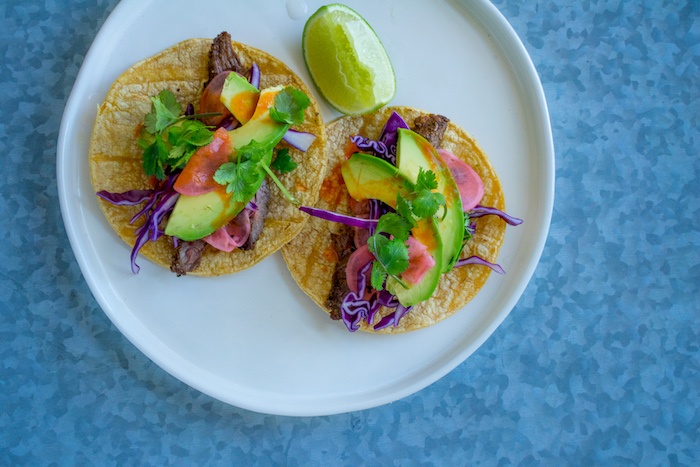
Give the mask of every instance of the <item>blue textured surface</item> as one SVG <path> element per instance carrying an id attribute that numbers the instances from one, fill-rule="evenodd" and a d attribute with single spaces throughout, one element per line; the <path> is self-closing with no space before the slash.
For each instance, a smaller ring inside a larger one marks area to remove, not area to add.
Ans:
<path id="1" fill-rule="evenodd" d="M 346 464 L 556 464 L 698 465 L 700 461 L 700 252 L 700 111 L 700 1 L 494 1 L 526 44 L 541 77 L 550 109 L 557 160 L 556 197 L 550 236 L 534 277 L 510 316 L 476 353 L 447 376 L 413 396 L 379 408 L 331 417 L 293 418 L 260 415 L 223 404 L 173 379 L 133 347 L 115 328 L 94 301 L 73 256 L 61 221 L 55 178 L 56 141 L 63 108 L 87 49 L 116 1 L 1 1 L 0 6 L 0 130 L 3 160 L 0 181 L 0 464 L 166 463 Z"/>

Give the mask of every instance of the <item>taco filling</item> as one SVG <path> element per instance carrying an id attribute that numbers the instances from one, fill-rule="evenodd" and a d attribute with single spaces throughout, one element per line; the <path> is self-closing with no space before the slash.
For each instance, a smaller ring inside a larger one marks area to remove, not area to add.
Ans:
<path id="1" fill-rule="evenodd" d="M 360 329 L 376 331 L 394 329 L 399 332 L 423 327 L 443 318 L 464 301 L 466 296 L 450 290 L 453 300 L 440 304 L 438 295 L 461 285 L 457 283 L 464 269 L 477 265 L 483 267 L 476 281 L 478 290 L 485 280 L 484 269 L 504 273 L 501 267 L 485 258 L 469 243 L 480 242 L 478 220 L 489 216 L 513 225 L 521 224 L 521 220 L 507 215 L 498 207 L 483 207 L 485 184 L 478 172 L 449 149 L 441 147 L 447 130 L 455 143 L 461 143 L 446 117 L 411 110 L 412 128 L 397 111 L 382 112 L 384 124 L 378 136 L 367 136 L 361 131 L 374 126 L 365 120 L 338 121 L 329 133 L 329 149 L 335 161 L 321 191 L 323 208 L 302 206 L 301 210 L 320 220 L 309 226 L 309 237 L 316 240 L 313 248 L 332 247 L 325 261 L 319 259 L 319 267 L 333 267 L 331 282 L 314 282 L 312 273 L 293 256 L 292 251 L 300 246 L 296 240 L 283 250 L 290 271 L 305 291 L 330 313 L 331 318 L 341 320 L 350 331 Z M 502 239 L 502 226 L 495 226 L 492 219 L 487 226 L 487 255 L 494 258 Z M 493 172 L 487 171 L 489 186 L 499 193 L 491 199 L 502 205 L 502 193 Z M 377 115 L 366 118 L 376 125 L 381 120 Z M 326 237 L 321 232 L 324 227 L 334 231 Z M 403 320 L 422 314 L 404 326 Z M 360 133 L 352 134 L 349 129 L 360 128 Z M 319 290 L 327 288 L 327 295 Z"/>
<path id="2" fill-rule="evenodd" d="M 187 41 L 153 58 L 156 62 L 171 59 L 174 63 L 193 56 L 193 65 L 200 77 L 188 79 L 204 88 L 193 100 L 181 104 L 186 71 L 169 86 L 150 96 L 150 112 L 143 114 L 136 130 L 141 175 L 130 173 L 129 178 L 145 178 L 151 185 L 148 189 L 139 185 L 121 192 L 102 188 L 95 193 L 99 198 L 114 206 L 133 206 L 136 210 L 127 223 L 133 227 L 131 270 L 138 274 L 137 256 L 142 249 L 162 265 L 164 251 L 169 257 L 169 268 L 179 276 L 192 272 L 210 275 L 234 272 L 252 264 L 281 246 L 302 228 L 303 220 L 289 213 L 289 207 L 280 205 L 280 193 L 296 201 L 279 178 L 286 178 L 304 201 L 314 201 L 321 175 L 309 175 L 310 170 L 295 171 L 302 160 L 314 165 L 313 171 L 322 173 L 325 162 L 324 148 L 313 145 L 318 140 L 325 144 L 322 121 L 316 105 L 308 96 L 308 91 L 293 73 L 269 55 L 233 42 L 226 31 L 211 42 L 206 59 L 202 60 L 202 44 L 197 40 Z M 108 175 L 106 158 L 95 148 L 108 145 L 100 132 L 100 121 L 117 112 L 104 105 L 99 116 L 91 149 L 91 167 L 94 186 L 105 184 L 99 182 Z M 124 97 L 130 78 L 128 71 L 109 92 Z M 110 209 L 102 206 L 114 228 L 124 237 L 123 221 L 112 221 Z M 148 62 L 134 66 L 131 75 L 148 72 Z M 272 236 L 264 235 L 268 215 L 275 217 L 270 223 Z M 135 169 L 133 156 L 124 169 Z M 233 252 L 240 253 L 236 258 L 221 258 Z M 261 249 L 255 248 L 259 241 L 266 243 Z M 205 271 L 197 270 L 205 259 Z M 161 244 L 149 248 L 151 242 Z"/>

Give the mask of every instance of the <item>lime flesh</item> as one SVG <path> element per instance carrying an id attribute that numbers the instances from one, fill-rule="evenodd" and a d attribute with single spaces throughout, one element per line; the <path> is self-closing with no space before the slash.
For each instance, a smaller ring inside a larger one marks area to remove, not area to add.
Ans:
<path id="1" fill-rule="evenodd" d="M 356 12 L 344 5 L 333 4 L 322 7 L 311 16 L 305 25 L 302 41 L 302 46 L 305 63 L 316 86 L 325 99 L 337 110 L 347 115 L 359 115 L 371 112 L 387 104 L 395 96 L 396 82 L 394 71 L 387 53 L 379 38 L 367 22 Z"/>

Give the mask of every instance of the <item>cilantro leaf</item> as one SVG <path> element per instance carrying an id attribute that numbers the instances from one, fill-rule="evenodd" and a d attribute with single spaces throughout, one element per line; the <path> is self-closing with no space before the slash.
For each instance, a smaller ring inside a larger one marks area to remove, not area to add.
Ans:
<path id="1" fill-rule="evenodd" d="M 429 170 L 425 170 L 421 167 L 418 174 L 416 184 L 416 191 L 427 190 L 433 190 L 438 188 L 438 184 L 437 182 L 435 173 Z"/>
<path id="2" fill-rule="evenodd" d="M 298 164 L 294 162 L 289 154 L 289 149 L 284 148 L 276 151 L 276 156 L 274 160 L 271 164 L 271 168 L 282 174 L 288 173 L 292 171 L 297 168 Z"/>
<path id="3" fill-rule="evenodd" d="M 226 193 L 232 193 L 233 200 L 237 202 L 242 202 L 254 195 L 255 191 L 253 187 L 257 188 L 257 182 L 264 176 L 258 168 L 258 163 L 249 160 L 237 163 L 233 162 L 228 162 L 221 165 L 214 175 L 214 180 L 218 183 L 226 186 Z"/>
<path id="4" fill-rule="evenodd" d="M 167 138 L 170 145 L 170 150 L 168 156 L 168 164 L 175 168 L 180 168 L 185 166 L 194 152 L 200 147 L 205 146 L 213 141 L 213 133 L 202 123 L 198 121 L 182 121 L 181 123 L 173 125 L 167 128 Z"/>
<path id="5" fill-rule="evenodd" d="M 237 176 L 236 172 L 238 164 L 234 162 L 226 162 L 220 166 L 214 174 L 213 179 L 218 183 L 222 185 L 227 185 L 235 180 Z"/>
<path id="6" fill-rule="evenodd" d="M 242 147 L 237 152 L 238 162 L 228 162 L 221 165 L 214 175 L 214 180 L 218 183 L 226 186 L 226 191 L 232 194 L 234 201 L 241 202 L 251 198 L 256 192 L 260 182 L 265 175 L 263 169 L 261 160 L 266 154 L 265 148 L 254 140 Z"/>
<path id="7" fill-rule="evenodd" d="M 412 210 L 416 217 L 421 218 L 427 218 L 435 215 L 437 212 L 440 206 L 446 206 L 446 199 L 442 193 L 434 193 L 428 190 L 422 190 L 417 192 L 415 198 L 412 202 Z"/>
<path id="8" fill-rule="evenodd" d="M 415 226 L 415 221 L 413 216 L 411 202 L 406 199 L 399 193 L 397 196 L 396 209 L 396 213 L 402 217 L 408 223 L 413 227 Z"/>
<path id="9" fill-rule="evenodd" d="M 379 218 L 376 228 L 376 231 L 385 233 L 391 235 L 396 239 L 405 242 L 408 240 L 410 230 L 412 226 L 404 217 L 395 213 L 386 213 Z"/>
<path id="10" fill-rule="evenodd" d="M 168 155 L 168 150 L 165 143 L 160 135 L 157 133 L 153 143 L 144 149 L 142 164 L 144 171 L 147 176 L 156 176 L 160 181 L 165 177 L 163 164 Z"/>
<path id="11" fill-rule="evenodd" d="M 290 124 L 290 125 L 302 123 L 304 120 L 304 110 L 310 105 L 310 99 L 302 92 L 290 86 L 286 86 L 275 98 L 275 106 L 270 108 L 270 117 L 277 122 Z"/>
<path id="12" fill-rule="evenodd" d="M 385 282 L 388 276 L 386 269 L 382 266 L 380 262 L 374 260 L 372 267 L 370 279 L 371 286 L 376 290 L 383 290 Z"/>
<path id="13" fill-rule="evenodd" d="M 182 127 L 184 131 L 181 140 L 191 145 L 199 147 L 209 144 L 213 139 L 213 133 L 202 122 L 195 120 L 184 120 L 182 123 Z"/>
<path id="14" fill-rule="evenodd" d="M 168 126 L 176 121 L 182 112 L 182 108 L 171 91 L 163 90 L 156 96 L 151 97 L 152 105 L 151 113 L 148 114 L 145 119 L 145 125 L 148 132 L 153 133 L 161 132 Z"/>
<path id="15" fill-rule="evenodd" d="M 147 148 L 155 142 L 155 135 L 147 132 L 143 127 L 137 140 L 138 146 L 145 150 Z"/>
<path id="16" fill-rule="evenodd" d="M 438 187 L 436 176 L 434 172 L 420 168 L 416 183 L 409 194 L 404 197 L 399 193 L 397 196 L 396 212 L 408 222 L 412 227 L 415 226 L 415 220 L 434 216 L 437 212 L 440 206 L 445 207 L 444 213 L 446 214 L 446 199 L 442 193 L 438 193 L 431 191 Z"/>
<path id="17" fill-rule="evenodd" d="M 251 142 L 241 147 L 237 151 L 238 160 L 242 162 L 243 161 L 252 160 L 253 162 L 257 162 L 261 160 L 266 154 L 270 150 L 266 150 L 264 146 L 259 143 L 255 140 L 252 140 Z"/>
<path id="18" fill-rule="evenodd" d="M 197 148 L 209 144 L 213 139 L 213 132 L 205 125 L 201 121 L 191 120 L 186 116 L 181 115 L 182 109 L 175 96 L 171 91 L 163 90 L 156 96 L 151 97 L 152 104 L 150 113 L 145 116 L 144 123 L 138 142 L 139 146 L 143 149 L 143 165 L 145 173 L 150 176 L 154 175 L 160 180 L 165 179 L 165 169 L 169 166 L 175 169 L 184 167 Z"/>
<path id="19" fill-rule="evenodd" d="M 392 276 L 396 276 L 406 270 L 409 265 L 409 258 L 408 249 L 404 241 L 397 239 L 390 239 L 384 235 L 380 234 L 375 234 L 368 239 L 368 247 L 377 260 L 385 269 L 387 273 Z"/>

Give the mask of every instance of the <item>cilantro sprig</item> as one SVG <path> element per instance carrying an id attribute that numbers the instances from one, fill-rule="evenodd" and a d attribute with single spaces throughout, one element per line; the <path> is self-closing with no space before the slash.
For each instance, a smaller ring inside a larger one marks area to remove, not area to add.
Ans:
<path id="1" fill-rule="evenodd" d="M 222 164 L 214 174 L 214 181 L 226 187 L 226 193 L 232 193 L 233 201 L 243 202 L 252 198 L 256 193 L 265 174 L 269 175 L 286 198 L 294 204 L 300 204 L 298 200 L 285 188 L 265 161 L 273 149 L 267 149 L 257 141 L 253 140 L 236 152 L 236 160 Z"/>
<path id="2" fill-rule="evenodd" d="M 275 170 L 281 174 L 285 174 L 290 172 L 296 169 L 298 165 L 290 156 L 288 148 L 283 148 L 276 151 L 276 156 L 271 165 L 271 168 Z"/>
<path id="3" fill-rule="evenodd" d="M 183 168 L 197 149 L 210 143 L 213 139 L 213 132 L 200 121 L 193 118 L 206 116 L 198 115 L 185 116 L 181 106 L 173 93 L 167 90 L 163 90 L 156 96 L 151 97 L 152 104 L 150 113 L 145 116 L 144 123 L 138 142 L 143 151 L 142 158 L 143 168 L 147 176 L 155 176 L 159 180 L 165 179 L 166 168 L 178 169 Z"/>
<path id="4" fill-rule="evenodd" d="M 382 290 L 388 277 L 391 277 L 404 287 L 408 287 L 398 276 L 409 268 L 409 252 L 406 243 L 412 229 L 420 219 L 429 218 L 436 215 L 441 206 L 446 213 L 446 200 L 442 193 L 433 192 L 438 186 L 435 174 L 431 171 L 426 171 L 421 168 L 416 181 L 411 190 L 404 196 L 398 193 L 395 212 L 386 213 L 380 217 L 374 234 L 368 238 L 368 246 L 375 258 L 372 267 L 370 281 L 373 288 L 377 290 Z"/>
<path id="5" fill-rule="evenodd" d="M 379 218 L 375 232 L 367 241 L 370 252 L 375 256 L 370 279 L 372 287 L 378 290 L 382 290 L 386 279 L 390 276 L 402 283 L 398 276 L 409 267 L 409 253 L 406 245 L 412 225 L 408 220 L 396 213 L 387 213 Z"/>
<path id="6" fill-rule="evenodd" d="M 446 212 L 446 201 L 445 196 L 441 193 L 431 191 L 437 189 L 438 185 L 435 174 L 431 170 L 426 171 L 420 167 L 416 183 L 414 189 L 404 201 L 411 211 L 414 216 L 419 219 L 431 217 L 435 215 L 441 206 L 443 209 L 443 219 Z M 407 209 L 404 205 L 403 209 Z"/>
<path id="7" fill-rule="evenodd" d="M 274 120 L 280 123 L 286 123 L 291 125 L 303 123 L 304 119 L 304 111 L 310 104 L 310 99 L 306 94 L 299 90 L 290 86 L 286 86 L 283 90 L 279 92 L 275 98 L 275 105 L 270 108 L 270 117 Z"/>
<path id="8" fill-rule="evenodd" d="M 217 170 L 214 175 L 214 181 L 222 185 L 226 186 L 226 193 L 233 193 L 233 197 L 234 201 L 241 202 L 251 198 L 255 194 L 264 175 L 260 168 L 263 158 L 267 152 L 263 146 L 254 140 L 242 147 L 236 153 L 237 161 L 233 161 L 222 164 Z"/>
<path id="9" fill-rule="evenodd" d="M 297 163 L 293 161 L 287 148 L 277 149 L 275 158 L 269 165 L 266 161 L 271 160 L 267 156 L 271 155 L 272 149 L 268 149 L 254 140 L 237 151 L 236 160 L 222 164 L 214 175 L 214 180 L 218 183 L 226 186 L 226 191 L 233 194 L 233 200 L 240 202 L 253 197 L 266 173 L 270 177 L 287 199 L 294 204 L 301 204 L 282 184 L 272 169 L 282 174 L 290 172 L 297 168 Z M 277 122 L 291 125 L 303 123 L 305 110 L 310 104 L 310 99 L 302 92 L 288 85 L 276 95 L 274 106 L 269 108 L 270 117 Z"/>

